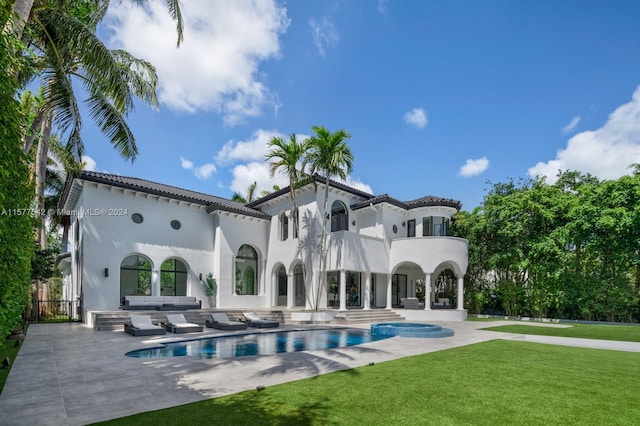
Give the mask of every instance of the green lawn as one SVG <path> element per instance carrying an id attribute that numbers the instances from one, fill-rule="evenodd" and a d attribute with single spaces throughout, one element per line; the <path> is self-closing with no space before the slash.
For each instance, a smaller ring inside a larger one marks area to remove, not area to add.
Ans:
<path id="1" fill-rule="evenodd" d="M 15 340 L 6 340 L 5 343 L 4 348 L 0 349 L 0 362 L 8 357 L 12 366 L 18 353 L 20 348 L 14 348 Z M 0 368 L 0 393 L 1 393 L 5 383 L 10 371 L 10 367 L 8 368 Z M 22 344 L 24 338 L 20 339 L 20 344 Z"/>
<path id="2" fill-rule="evenodd" d="M 542 326 L 524 325 L 511 325 L 483 328 L 483 330 L 523 334 L 570 337 L 609 340 L 613 340 L 635 342 L 640 342 L 640 326 L 625 326 L 607 325 L 585 324 L 572 324 L 571 327 L 565 328 L 546 327 Z"/>
<path id="3" fill-rule="evenodd" d="M 244 425 L 408 425 L 424 424 L 447 425 L 506 425 L 523 424 L 530 425 L 637 424 L 640 412 L 640 354 L 634 353 L 566 347 L 513 341 L 496 340 L 487 342 L 378 364 L 271 387 L 259 392 L 254 390 L 219 398 L 114 420 L 104 424 L 125 425 L 189 424 Z"/>

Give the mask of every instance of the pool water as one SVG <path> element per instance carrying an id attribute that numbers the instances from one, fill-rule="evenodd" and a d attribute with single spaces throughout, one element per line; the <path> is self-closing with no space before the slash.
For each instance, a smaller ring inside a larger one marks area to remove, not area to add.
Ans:
<path id="1" fill-rule="evenodd" d="M 357 345 L 387 338 L 392 336 L 374 336 L 369 330 L 351 329 L 315 329 L 317 330 L 286 331 L 263 333 L 258 333 L 209 338 L 163 344 L 163 346 L 137 350 L 126 353 L 126 356 L 138 358 L 159 358 L 185 356 L 196 356 L 202 359 L 227 358 L 261 355 L 270 355 L 279 353 L 338 348 Z"/>
<path id="2" fill-rule="evenodd" d="M 433 338 L 450 337 L 454 335 L 454 331 L 434 324 L 414 323 L 402 323 L 397 322 L 393 323 L 375 323 L 371 325 L 371 332 L 373 336 L 378 337 L 384 336 L 389 337 L 397 336 L 404 337 L 429 338 Z"/>

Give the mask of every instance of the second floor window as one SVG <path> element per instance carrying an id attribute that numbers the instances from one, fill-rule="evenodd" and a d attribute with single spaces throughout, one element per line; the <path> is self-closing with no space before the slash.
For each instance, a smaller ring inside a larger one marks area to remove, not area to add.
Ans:
<path id="1" fill-rule="evenodd" d="M 280 241 L 284 241 L 288 239 L 288 218 L 284 212 L 280 216 Z"/>
<path id="2" fill-rule="evenodd" d="M 407 237 L 415 237 L 416 233 L 416 220 L 414 219 L 412 219 L 407 221 Z"/>
<path id="3" fill-rule="evenodd" d="M 338 201 L 334 201 L 332 205 L 331 212 L 331 232 L 335 232 L 344 230 L 348 230 L 348 214 L 346 206 L 342 202 Z"/>

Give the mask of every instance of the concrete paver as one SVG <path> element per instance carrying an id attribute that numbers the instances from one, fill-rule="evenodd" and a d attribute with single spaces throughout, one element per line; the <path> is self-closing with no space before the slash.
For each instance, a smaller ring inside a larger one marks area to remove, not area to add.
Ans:
<path id="1" fill-rule="evenodd" d="M 345 348 L 230 359 L 199 359 L 195 357 L 182 357 L 158 359 L 125 358 L 124 353 L 135 349 L 156 346 L 161 342 L 242 333 L 231 333 L 208 329 L 198 335 L 134 337 L 121 332 L 97 331 L 79 324 L 36 324 L 31 326 L 0 397 L 0 425 L 80 425 L 183 404 L 252 389 L 258 386 L 268 386 L 379 362 L 501 338 L 522 340 L 543 343 L 640 352 L 640 343 L 620 342 L 500 333 L 478 330 L 490 325 L 485 322 L 439 322 L 442 326 L 454 329 L 456 335 L 448 338 L 426 339 L 398 337 Z M 490 326 L 514 323 L 509 321 L 492 322 Z M 302 328 L 286 326 L 279 329 Z"/>

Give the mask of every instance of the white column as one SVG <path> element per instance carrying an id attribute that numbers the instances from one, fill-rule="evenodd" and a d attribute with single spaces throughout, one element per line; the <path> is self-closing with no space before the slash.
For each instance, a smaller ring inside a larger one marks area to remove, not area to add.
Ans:
<path id="1" fill-rule="evenodd" d="M 293 307 L 295 302 L 295 291 L 294 274 L 290 272 L 287 276 L 287 305 L 286 305 L 289 309 Z"/>
<path id="2" fill-rule="evenodd" d="M 426 272 L 425 277 L 425 310 L 431 310 L 431 297 L 432 299 L 431 290 L 431 274 Z"/>
<path id="3" fill-rule="evenodd" d="M 339 299 L 340 303 L 339 308 L 340 311 L 345 311 L 346 309 L 346 274 L 345 270 L 340 270 L 339 277 L 340 282 L 339 289 Z"/>
<path id="4" fill-rule="evenodd" d="M 386 309 L 391 309 L 392 307 L 392 274 L 387 274 L 387 282 L 386 295 L 387 293 L 386 302 Z"/>
<path id="5" fill-rule="evenodd" d="M 370 293 L 371 283 L 371 273 L 369 272 L 365 272 L 365 279 L 364 300 L 364 305 L 363 303 L 364 310 L 369 310 L 371 309 L 370 304 L 370 297 L 371 291 Z"/>
<path id="6" fill-rule="evenodd" d="M 160 270 L 152 270 L 151 279 L 151 295 L 154 296 L 160 296 L 161 294 Z"/>
<path id="7" fill-rule="evenodd" d="M 463 288 L 463 277 L 459 277 L 458 279 L 457 298 L 457 310 L 463 310 L 463 303 L 464 299 Z"/>

